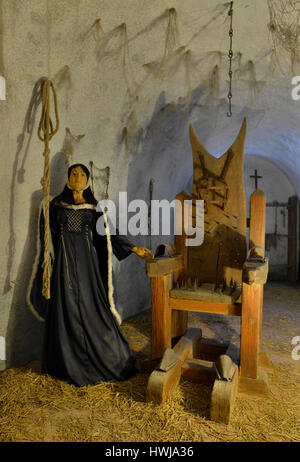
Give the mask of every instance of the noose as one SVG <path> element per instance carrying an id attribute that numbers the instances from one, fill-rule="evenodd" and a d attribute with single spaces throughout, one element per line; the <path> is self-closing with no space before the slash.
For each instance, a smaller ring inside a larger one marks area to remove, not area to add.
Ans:
<path id="1" fill-rule="evenodd" d="M 59 121 L 57 107 L 57 101 L 56 94 L 53 83 L 49 80 L 44 80 L 41 84 L 41 92 L 42 110 L 41 117 L 38 129 L 38 137 L 45 145 L 43 154 L 44 158 L 44 172 L 41 181 L 43 188 L 45 201 L 44 210 L 44 246 L 43 269 L 43 275 L 42 294 L 46 299 L 50 299 L 50 282 L 51 272 L 50 249 L 50 218 L 49 214 L 50 194 L 50 155 L 49 142 L 57 132 L 59 127 Z M 50 90 L 52 90 L 54 102 L 54 107 L 56 123 L 55 129 L 53 128 L 53 124 L 50 115 Z"/>

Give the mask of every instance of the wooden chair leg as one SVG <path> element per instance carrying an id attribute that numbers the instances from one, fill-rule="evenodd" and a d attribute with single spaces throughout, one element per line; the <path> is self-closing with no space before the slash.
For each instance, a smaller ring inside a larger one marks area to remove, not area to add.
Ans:
<path id="1" fill-rule="evenodd" d="M 172 310 L 172 324 L 171 333 L 172 339 L 174 338 L 176 339 L 184 335 L 187 329 L 188 323 L 188 314 L 186 311 Z"/>
<path id="2" fill-rule="evenodd" d="M 152 331 L 151 354 L 152 359 L 159 358 L 162 356 L 166 348 L 171 348 L 171 311 L 169 307 L 169 291 L 171 287 L 171 274 L 151 278 L 152 308 Z"/>
<path id="3" fill-rule="evenodd" d="M 256 379 L 258 375 L 259 349 L 260 338 L 261 306 L 261 292 L 262 286 L 254 284 L 250 285 L 243 283 L 242 296 L 241 336 L 240 368 L 240 376 Z"/>
<path id="4" fill-rule="evenodd" d="M 265 371 L 261 369 L 262 356 L 260 350 L 261 324 L 262 316 L 262 290 L 263 286 L 254 284 L 250 285 L 243 283 L 242 317 L 241 322 L 241 339 L 240 362 L 240 374 L 238 388 L 238 392 L 239 396 L 267 396 L 269 392 L 269 388 L 268 377 Z"/>

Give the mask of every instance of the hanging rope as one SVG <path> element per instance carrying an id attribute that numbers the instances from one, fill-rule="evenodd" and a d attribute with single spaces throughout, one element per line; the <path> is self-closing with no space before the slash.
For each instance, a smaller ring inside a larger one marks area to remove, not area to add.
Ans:
<path id="1" fill-rule="evenodd" d="M 50 282 L 51 272 L 50 249 L 50 218 L 49 214 L 50 192 L 50 154 L 49 143 L 53 136 L 57 133 L 59 126 L 59 119 L 58 115 L 56 94 L 53 83 L 49 80 L 44 80 L 41 84 L 41 92 L 42 110 L 41 117 L 38 129 L 38 137 L 45 145 L 43 154 L 44 158 L 44 173 L 41 182 L 43 188 L 45 200 L 44 203 L 44 220 L 45 224 L 44 229 L 44 248 L 43 271 L 43 283 L 42 294 L 46 299 L 50 299 Z M 50 115 L 50 91 L 52 91 L 53 95 L 56 124 L 55 128 L 53 128 L 53 124 Z"/>

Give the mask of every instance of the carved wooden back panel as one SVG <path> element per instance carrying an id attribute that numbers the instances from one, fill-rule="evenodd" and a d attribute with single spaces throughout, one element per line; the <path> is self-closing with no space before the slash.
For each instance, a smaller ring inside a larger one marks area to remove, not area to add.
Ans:
<path id="1" fill-rule="evenodd" d="M 213 283 L 218 287 L 230 286 L 234 288 L 241 285 L 241 276 L 243 263 L 246 257 L 246 204 L 243 177 L 243 158 L 246 130 L 246 118 L 244 120 L 239 133 L 233 144 L 220 158 L 216 158 L 209 153 L 200 142 L 192 125 L 190 125 L 190 139 L 193 155 L 193 189 L 192 193 L 193 209 L 193 224 L 195 224 L 195 199 L 204 199 L 204 243 L 200 246 L 188 246 L 188 275 L 194 278 L 198 278 L 200 282 L 208 282 Z"/>

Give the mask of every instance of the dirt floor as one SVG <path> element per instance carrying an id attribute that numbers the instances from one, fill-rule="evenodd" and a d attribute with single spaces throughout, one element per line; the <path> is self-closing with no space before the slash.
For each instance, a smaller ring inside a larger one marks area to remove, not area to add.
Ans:
<path id="1" fill-rule="evenodd" d="M 39 374 L 39 363 L 33 363 L 23 368 L 9 369 L 0 373 L 0 441 L 70 442 L 188 442 L 215 441 L 300 442 L 300 350 L 294 355 L 298 360 L 292 358 L 292 339 L 300 334 L 300 286 L 274 282 L 266 284 L 264 292 L 263 334 L 262 342 L 264 349 L 271 359 L 271 365 L 267 370 L 270 388 L 270 396 L 263 398 L 251 398 L 237 397 L 230 426 L 214 422 L 209 419 L 210 385 L 197 384 L 181 381 L 170 401 L 160 406 L 145 402 L 148 374 L 140 374 L 128 381 L 120 383 L 103 383 L 99 385 L 79 388 Z M 239 318 L 200 314 L 189 314 L 189 325 L 202 327 L 203 337 L 238 343 L 240 334 Z M 149 311 L 123 323 L 122 328 L 139 360 L 149 358 L 151 322 Z"/>

